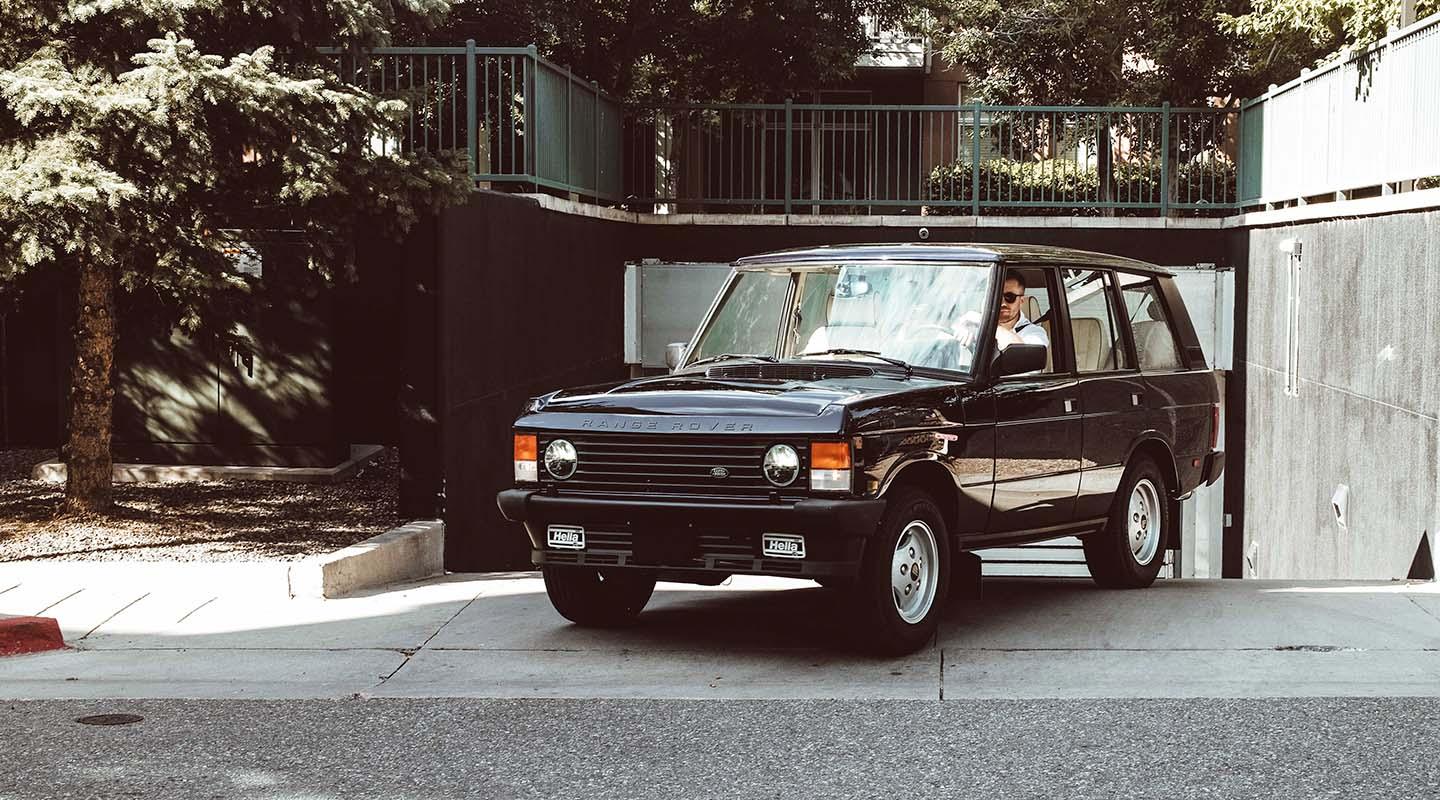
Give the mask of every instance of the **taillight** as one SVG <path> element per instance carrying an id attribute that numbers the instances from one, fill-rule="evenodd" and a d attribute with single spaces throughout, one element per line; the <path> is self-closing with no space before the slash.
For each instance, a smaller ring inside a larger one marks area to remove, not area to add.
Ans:
<path id="1" fill-rule="evenodd" d="M 538 482 L 538 440 L 536 435 L 515 433 L 514 438 L 514 477 L 517 482 Z"/>
<path id="2" fill-rule="evenodd" d="M 851 490 L 852 462 L 849 442 L 813 442 L 811 446 L 810 459 L 810 486 L 813 491 L 847 491 Z"/>
<path id="3" fill-rule="evenodd" d="M 1212 425 L 1210 441 L 1210 450 L 1215 450 L 1218 445 L 1220 426 L 1220 404 L 1212 404 Z"/>

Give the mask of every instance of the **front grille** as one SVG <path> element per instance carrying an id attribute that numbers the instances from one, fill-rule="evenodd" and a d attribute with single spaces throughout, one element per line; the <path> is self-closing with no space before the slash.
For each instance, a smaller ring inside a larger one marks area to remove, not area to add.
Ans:
<path id="1" fill-rule="evenodd" d="M 804 442 L 743 437 L 648 434 L 541 433 L 539 437 L 541 483 L 563 493 L 601 493 L 611 495 L 647 495 L 763 499 L 778 493 L 781 497 L 799 497 L 808 486 L 808 448 Z M 782 442 L 795 448 L 800 457 L 800 473 L 792 485 L 782 488 L 774 487 L 762 474 L 762 460 L 769 446 Z M 569 440 L 578 452 L 579 466 L 573 477 L 562 481 L 552 478 L 543 466 L 543 449 L 557 437 Z M 725 471 L 723 478 L 715 474 L 717 468 Z"/>
<path id="2" fill-rule="evenodd" d="M 752 379 L 790 381 L 818 381 L 832 378 L 872 376 L 876 374 L 873 368 L 864 366 L 835 364 L 804 364 L 788 363 L 780 364 L 760 363 L 717 366 L 706 369 L 706 376 L 710 378 Z"/>

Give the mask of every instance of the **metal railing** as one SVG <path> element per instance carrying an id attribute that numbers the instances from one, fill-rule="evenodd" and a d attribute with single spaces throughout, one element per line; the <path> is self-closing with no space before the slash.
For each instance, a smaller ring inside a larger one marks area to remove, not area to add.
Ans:
<path id="1" fill-rule="evenodd" d="M 622 106 L 592 83 L 539 56 L 535 48 L 477 48 L 472 40 L 463 47 L 389 47 L 358 53 L 328 49 L 321 51 L 332 57 L 336 76 L 384 96 L 407 101 L 408 119 L 398 137 L 370 143 L 382 152 L 465 151 L 473 179 L 481 184 L 511 184 L 569 192 L 615 203 L 620 197 Z"/>
<path id="2" fill-rule="evenodd" d="M 395 138 L 371 142 L 381 152 L 464 151 L 477 184 L 565 192 L 596 201 L 652 210 L 747 211 L 755 213 L 1011 213 L 1124 214 L 1219 213 L 1236 206 L 1237 116 L 1233 110 L 1156 107 L 1027 107 L 980 105 L 702 104 L 624 108 L 595 85 L 539 56 L 534 48 L 478 48 L 472 40 L 463 47 L 391 47 L 361 53 L 327 50 L 338 76 L 382 95 L 406 100 L 408 118 Z"/>
<path id="3" fill-rule="evenodd" d="M 1234 110 L 1154 108 L 784 104 L 673 105 L 634 109 L 628 123 L 625 192 L 632 204 L 670 210 L 747 210 L 757 213 L 872 213 L 878 210 L 923 209 L 929 213 L 1043 212 L 1110 213 L 1225 211 L 1236 205 L 1236 116 Z"/>
<path id="4" fill-rule="evenodd" d="M 1242 104 L 1242 128 L 1240 194 L 1243 205 L 1276 204 L 1315 198 L 1342 199 L 1359 190 L 1394 191 L 1401 183 L 1440 176 L 1440 59 L 1440 15 L 1435 15 L 1392 34 L 1365 52 L 1347 55 Z"/>

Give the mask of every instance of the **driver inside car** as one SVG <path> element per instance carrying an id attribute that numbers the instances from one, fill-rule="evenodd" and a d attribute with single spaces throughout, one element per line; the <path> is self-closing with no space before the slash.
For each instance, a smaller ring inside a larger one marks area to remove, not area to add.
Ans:
<path id="1" fill-rule="evenodd" d="M 998 322 L 996 330 L 996 341 L 1001 351 L 1012 344 L 1020 343 L 1044 345 L 1048 350 L 1050 344 L 1048 334 L 1041 325 L 1028 319 L 1022 310 L 1027 290 L 1025 279 L 1018 270 L 1008 270 L 1005 277 L 998 315 Z M 979 328 L 980 318 L 979 312 L 971 311 L 963 315 L 957 326 L 957 337 L 964 346 L 970 347 L 973 343 Z"/>

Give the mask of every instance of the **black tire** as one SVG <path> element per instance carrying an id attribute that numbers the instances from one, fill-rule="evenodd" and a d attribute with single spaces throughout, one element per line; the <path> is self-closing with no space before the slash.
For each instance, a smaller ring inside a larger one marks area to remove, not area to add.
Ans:
<path id="1" fill-rule="evenodd" d="M 885 655 L 900 655 L 916 651 L 932 639 L 949 595 L 950 561 L 948 534 L 939 506 L 926 492 L 912 488 L 903 488 L 891 495 L 878 530 L 866 544 L 864 560 L 852 596 L 858 608 L 860 645 L 866 650 Z M 912 542 L 928 540 L 934 553 L 906 553 L 915 560 L 897 567 L 897 547 L 917 523 Z M 915 599 L 911 618 L 904 617 L 900 606 L 910 598 L 909 594 L 896 589 L 892 583 L 893 570 L 907 586 L 914 586 L 915 597 L 920 598 L 922 592 L 930 592 L 928 604 Z M 933 564 L 928 571 L 922 570 L 918 581 L 911 581 L 910 565 L 927 561 Z"/>
<path id="2" fill-rule="evenodd" d="M 1145 588 L 1153 583 L 1163 565 L 1167 538 L 1172 524 L 1171 505 L 1163 476 L 1159 468 L 1150 457 L 1142 455 L 1132 460 L 1114 497 L 1105 529 L 1087 536 L 1082 539 L 1087 566 L 1096 584 L 1104 588 L 1125 589 Z M 1137 500 L 1142 508 L 1153 508 L 1154 512 L 1146 513 L 1132 509 L 1132 499 L 1137 499 L 1137 487 L 1149 487 L 1140 491 L 1149 494 L 1150 500 Z"/>
<path id="3" fill-rule="evenodd" d="M 632 623 L 651 597 L 656 581 L 653 574 L 619 570 L 607 571 L 592 567 L 576 566 L 545 566 L 542 571 L 547 594 L 553 606 L 562 616 L 578 625 L 589 627 L 616 627 Z"/>

